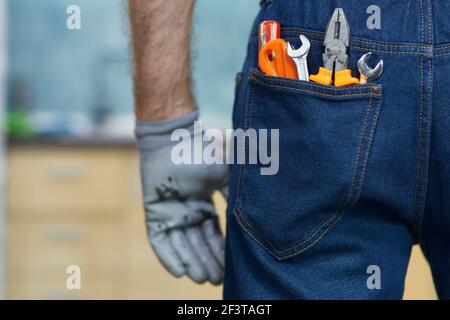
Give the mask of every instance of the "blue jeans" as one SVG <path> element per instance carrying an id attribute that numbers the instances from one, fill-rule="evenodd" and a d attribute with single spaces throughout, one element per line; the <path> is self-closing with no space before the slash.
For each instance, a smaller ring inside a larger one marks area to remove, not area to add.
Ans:
<path id="1" fill-rule="evenodd" d="M 237 78 L 236 97 L 233 117 L 234 127 L 244 129 L 280 129 L 280 166 L 277 176 L 260 175 L 260 165 L 233 165 L 231 178 L 227 230 L 224 299 L 402 299 L 405 276 L 412 246 L 419 242 L 431 266 L 439 298 L 450 299 L 450 0 L 272 0 L 264 4 L 255 22 L 248 46 L 248 55 L 242 72 Z M 352 28 L 349 55 L 349 66 L 357 77 L 356 62 L 364 53 L 373 52 L 371 63 L 383 58 L 385 67 L 382 77 L 372 83 L 340 88 L 300 81 L 268 77 L 257 70 L 257 25 L 264 20 L 278 20 L 282 26 L 281 37 L 300 47 L 299 34 L 307 35 L 312 45 L 308 60 L 310 72 L 315 74 L 322 64 L 323 36 L 328 21 L 336 7 L 343 7 Z M 381 29 L 369 29 L 367 7 L 375 4 L 381 8 Z"/>

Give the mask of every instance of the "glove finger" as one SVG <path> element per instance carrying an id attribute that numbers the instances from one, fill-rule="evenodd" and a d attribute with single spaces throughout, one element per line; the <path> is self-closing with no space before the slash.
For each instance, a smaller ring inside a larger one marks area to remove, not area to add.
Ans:
<path id="1" fill-rule="evenodd" d="M 213 203 L 206 201 L 202 201 L 204 200 L 199 201 L 192 200 L 186 203 L 186 204 L 189 208 L 191 212 L 207 214 L 208 215 L 215 215 L 215 209 Z"/>
<path id="2" fill-rule="evenodd" d="M 214 256 L 219 263 L 219 264 L 223 269 L 225 266 L 225 243 L 224 238 L 219 225 L 217 219 L 207 219 L 202 225 L 202 230 L 205 238 Z"/>
<path id="3" fill-rule="evenodd" d="M 207 272 L 209 280 L 212 284 L 217 285 L 221 284 L 223 279 L 223 269 L 218 263 L 212 254 L 207 244 L 202 231 L 201 227 L 193 227 L 186 230 L 186 236 L 191 246 L 194 250 L 201 261 Z"/>
<path id="4" fill-rule="evenodd" d="M 190 245 L 183 230 L 179 229 L 175 229 L 170 231 L 169 235 L 172 243 L 172 245 L 185 267 L 187 275 L 195 282 L 201 284 L 208 280 L 208 275 L 202 263 Z"/>
<path id="5" fill-rule="evenodd" d="M 187 202 L 182 202 L 178 200 L 172 200 L 153 204 L 147 208 L 147 223 L 150 227 L 149 232 L 158 232 L 162 230 L 178 229 L 192 225 L 200 224 L 205 218 L 204 211 L 196 210 L 198 201 L 191 203 L 191 201 Z M 209 209 L 211 206 L 205 205 L 204 210 Z M 162 225 L 162 229 L 157 227 Z"/>
<path id="6" fill-rule="evenodd" d="M 164 267 L 174 276 L 178 278 L 186 274 L 186 269 L 172 245 L 167 233 L 163 232 L 159 232 L 154 234 L 149 237 L 151 245 L 159 260 Z"/>

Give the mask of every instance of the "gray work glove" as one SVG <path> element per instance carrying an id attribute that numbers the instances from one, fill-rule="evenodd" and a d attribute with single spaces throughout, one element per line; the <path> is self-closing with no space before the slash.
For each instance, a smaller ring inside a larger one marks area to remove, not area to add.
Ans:
<path id="1" fill-rule="evenodd" d="M 136 136 L 140 153 L 141 177 L 148 235 L 150 243 L 160 261 L 168 271 L 176 277 L 187 275 L 195 282 L 202 283 L 209 281 L 214 284 L 219 284 L 223 281 L 224 258 L 224 242 L 222 233 L 219 227 L 218 220 L 211 197 L 214 191 L 219 190 L 225 191 L 228 181 L 228 167 L 224 164 L 187 164 L 175 165 L 171 157 L 174 145 L 179 145 L 179 141 L 171 142 L 171 136 L 174 130 L 182 128 L 187 129 L 193 146 L 194 130 L 194 122 L 198 117 L 198 113 L 194 112 L 178 118 L 164 121 L 138 121 L 136 125 Z M 182 139 L 185 143 L 189 143 L 187 139 Z"/>

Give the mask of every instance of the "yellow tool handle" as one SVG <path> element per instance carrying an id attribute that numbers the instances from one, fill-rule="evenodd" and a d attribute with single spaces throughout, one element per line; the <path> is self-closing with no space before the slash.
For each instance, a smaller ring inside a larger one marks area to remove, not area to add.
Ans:
<path id="1" fill-rule="evenodd" d="M 349 69 L 344 69 L 346 70 L 342 70 L 335 73 L 335 79 L 334 83 L 337 87 L 354 85 L 359 84 L 360 84 L 360 80 L 356 78 L 352 77 L 351 70 Z"/>
<path id="2" fill-rule="evenodd" d="M 321 66 L 317 75 L 311 75 L 310 78 L 311 81 L 326 85 L 331 85 L 332 83 L 332 75 L 333 75 L 332 71 L 322 67 Z"/>
<path id="3" fill-rule="evenodd" d="M 364 76 L 361 72 L 360 77 L 360 84 L 367 84 L 368 82 L 368 80 L 366 76 Z"/>

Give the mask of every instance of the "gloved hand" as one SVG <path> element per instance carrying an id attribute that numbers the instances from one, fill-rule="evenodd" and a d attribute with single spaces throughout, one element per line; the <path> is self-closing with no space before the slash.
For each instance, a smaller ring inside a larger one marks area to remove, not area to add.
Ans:
<path id="1" fill-rule="evenodd" d="M 213 205 L 211 196 L 215 190 L 225 190 L 228 182 L 228 167 L 224 164 L 187 164 L 175 165 L 171 158 L 173 147 L 180 142 L 171 142 L 171 136 L 174 130 L 181 128 L 187 129 L 193 146 L 194 130 L 194 122 L 198 117 L 198 113 L 194 112 L 175 119 L 163 121 L 142 121 L 136 123 L 136 136 L 140 153 L 141 176 L 143 192 L 143 197 L 149 241 L 160 261 L 168 271 L 176 277 L 187 275 L 194 281 L 198 283 L 209 281 L 214 284 L 220 284 L 223 279 L 224 257 L 224 241 L 218 222 L 218 218 Z M 189 143 L 188 139 L 183 139 L 183 143 Z"/>

